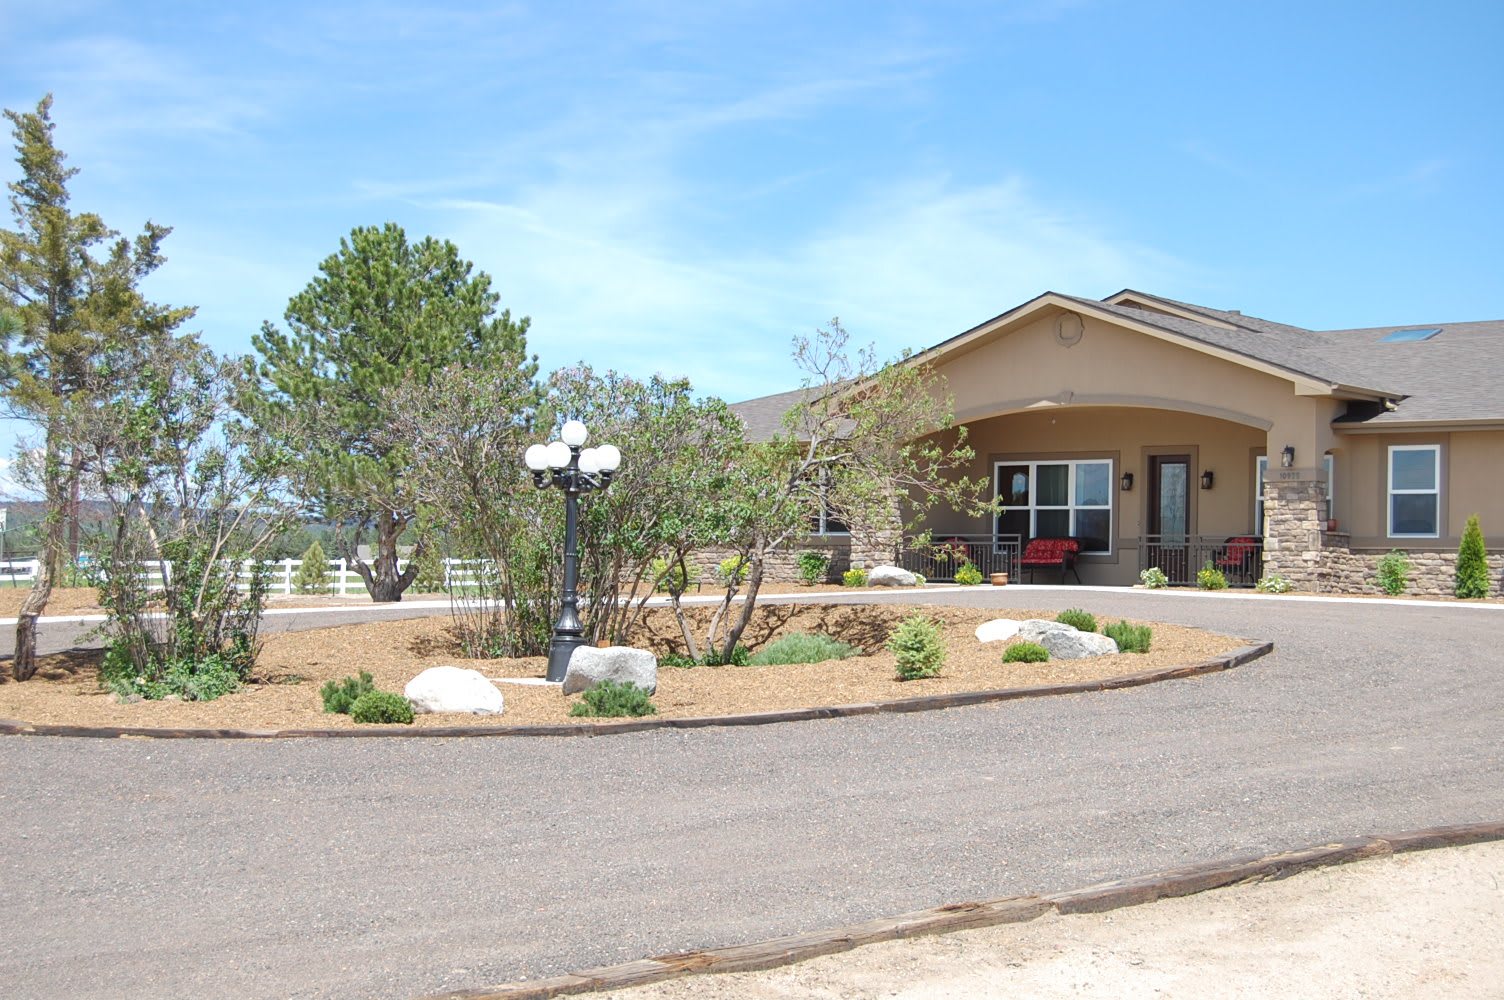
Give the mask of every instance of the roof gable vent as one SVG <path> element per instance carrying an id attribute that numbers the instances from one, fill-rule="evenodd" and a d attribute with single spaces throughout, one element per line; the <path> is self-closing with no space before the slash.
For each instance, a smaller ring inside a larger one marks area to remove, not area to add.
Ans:
<path id="1" fill-rule="evenodd" d="M 1416 329 L 1408 329 L 1391 332 L 1380 339 L 1379 343 L 1410 343 L 1426 341 L 1434 337 L 1441 332 L 1441 328 L 1420 328 Z"/>

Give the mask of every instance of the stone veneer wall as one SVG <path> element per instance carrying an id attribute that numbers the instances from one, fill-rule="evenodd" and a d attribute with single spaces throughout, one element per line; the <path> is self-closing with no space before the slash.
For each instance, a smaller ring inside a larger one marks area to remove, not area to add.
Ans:
<path id="1" fill-rule="evenodd" d="M 1324 558 L 1323 533 L 1326 508 L 1326 487 L 1322 481 L 1279 482 L 1271 479 L 1265 483 L 1264 575 L 1281 575 L 1298 590 L 1321 590 Z"/>
<path id="2" fill-rule="evenodd" d="M 1344 534 L 1328 534 L 1326 538 L 1327 546 L 1323 551 L 1325 570 L 1322 591 L 1374 594 L 1383 593 L 1378 581 L 1378 563 L 1389 550 L 1383 549 L 1351 550 L 1348 536 Z M 1451 550 L 1405 550 L 1411 565 L 1410 582 L 1406 593 L 1429 596 L 1450 596 L 1454 594 L 1457 552 Z M 1504 549 L 1488 552 L 1489 580 L 1489 595 L 1493 597 L 1504 596 Z"/>
<path id="3" fill-rule="evenodd" d="M 785 583 L 798 582 L 798 555 L 805 551 L 825 551 L 831 556 L 826 575 L 827 582 L 839 582 L 844 572 L 854 566 L 870 568 L 892 562 L 893 546 L 882 539 L 857 540 L 849 536 L 808 536 L 798 539 L 770 554 L 766 560 L 764 582 Z M 729 549 L 710 548 L 695 553 L 691 560 L 699 567 L 702 585 L 713 583 L 715 570 L 721 561 L 734 553 Z"/>

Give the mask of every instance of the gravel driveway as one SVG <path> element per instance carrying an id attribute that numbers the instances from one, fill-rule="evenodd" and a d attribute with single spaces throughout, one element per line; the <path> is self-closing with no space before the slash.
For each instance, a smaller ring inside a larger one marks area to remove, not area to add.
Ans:
<path id="1" fill-rule="evenodd" d="M 0 979 L 10 997 L 264 997 L 404 997 L 548 974 L 660 953 L 760 939 L 965 899 L 1058 889 L 1185 864 L 1362 834 L 1504 817 L 1504 611 L 1442 605 L 1329 604 L 1151 594 L 1028 590 L 1028 604 L 1175 621 L 1277 642 L 1275 654 L 1230 673 L 1136 689 L 940 712 L 755 728 L 652 733 L 593 740 L 110 741 L 0 738 L 0 886 L 10 927 L 0 946 Z M 1019 593 L 982 590 L 933 599 L 965 604 L 1018 603 Z"/>

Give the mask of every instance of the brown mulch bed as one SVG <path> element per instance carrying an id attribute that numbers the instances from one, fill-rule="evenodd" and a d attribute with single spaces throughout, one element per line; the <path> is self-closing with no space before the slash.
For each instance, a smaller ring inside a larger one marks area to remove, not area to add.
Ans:
<path id="1" fill-rule="evenodd" d="M 926 608 L 942 626 L 948 652 L 940 677 L 908 682 L 896 681 L 894 657 L 881 647 L 895 623 L 912 609 L 883 605 L 768 605 L 759 608 L 744 642 L 754 652 L 773 638 L 791 632 L 824 633 L 859 646 L 869 654 L 820 664 L 756 667 L 660 668 L 655 704 L 663 717 L 713 716 L 897 699 L 936 694 L 1099 679 L 1150 669 L 1198 662 L 1247 644 L 1244 640 L 1168 624 L 1155 624 L 1151 652 L 1036 664 L 1002 664 L 1003 643 L 979 644 L 974 627 L 992 618 L 1054 617 L 1049 611 Z M 366 669 L 381 689 L 399 691 L 422 669 L 443 663 L 469 667 L 495 678 L 542 678 L 546 666 L 544 658 L 464 660 L 452 620 L 442 617 L 402 621 L 367 623 L 267 636 L 251 683 L 237 693 L 206 703 L 164 702 L 119 703 L 97 683 L 98 652 L 42 656 L 38 675 L 26 683 L 0 683 L 0 717 L 49 724 L 259 729 L 342 728 L 354 725 L 347 716 L 323 713 L 319 686 Z M 561 696 L 556 688 L 502 684 L 507 708 L 504 716 L 419 715 L 418 726 L 554 724 L 569 721 L 568 711 L 575 698 Z M 661 653 L 682 648 L 678 628 L 667 610 L 649 610 L 637 644 Z M 703 621 L 709 609 L 692 609 L 692 616 Z"/>

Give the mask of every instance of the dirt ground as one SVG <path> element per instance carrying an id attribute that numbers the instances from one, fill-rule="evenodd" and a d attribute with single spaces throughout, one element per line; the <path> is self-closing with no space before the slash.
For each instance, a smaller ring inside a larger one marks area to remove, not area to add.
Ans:
<path id="1" fill-rule="evenodd" d="M 1102 914 L 1042 917 L 1032 922 L 879 944 L 766 972 L 694 977 L 609 994 L 619 1000 L 868 1000 L 987 1000 L 1019 997 L 1082 1000 L 1319 998 L 1499 998 L 1504 990 L 1504 843 L 1419 852 L 1302 873 L 1281 881 L 1231 887 Z"/>
<path id="2" fill-rule="evenodd" d="M 895 623 L 912 609 L 886 605 L 765 605 L 760 607 L 743 639 L 753 653 L 774 638 L 792 632 L 823 633 L 853 644 L 869 654 L 820 664 L 758 667 L 659 668 L 659 688 L 653 700 L 661 717 L 681 717 L 732 714 L 896 699 L 925 695 L 1095 679 L 1199 661 L 1247 644 L 1247 640 L 1155 623 L 1151 651 L 1041 664 L 1002 664 L 1002 644 L 979 644 L 974 627 L 991 618 L 1054 617 L 1053 613 L 1034 610 L 926 609 L 942 626 L 948 652 L 940 677 L 906 682 L 896 681 L 894 657 L 881 647 Z M 471 667 L 493 678 L 541 678 L 547 669 L 544 658 L 463 660 L 453 622 L 447 616 L 403 621 L 367 623 L 267 636 L 251 682 L 239 692 L 208 703 L 162 702 L 119 703 L 97 683 L 97 652 L 42 656 L 37 676 L 25 683 L 0 683 L 0 717 L 55 724 L 272 729 L 352 726 L 348 716 L 324 713 L 319 695 L 321 683 L 369 670 L 380 689 L 399 691 L 421 670 L 443 663 Z M 523 725 L 567 722 L 572 701 L 551 687 L 501 684 L 507 707 L 503 716 L 420 715 L 417 725 Z M 667 609 L 649 609 L 637 644 L 661 653 L 681 647 L 679 629 Z M 703 622 L 711 611 L 694 607 L 691 618 Z"/>

